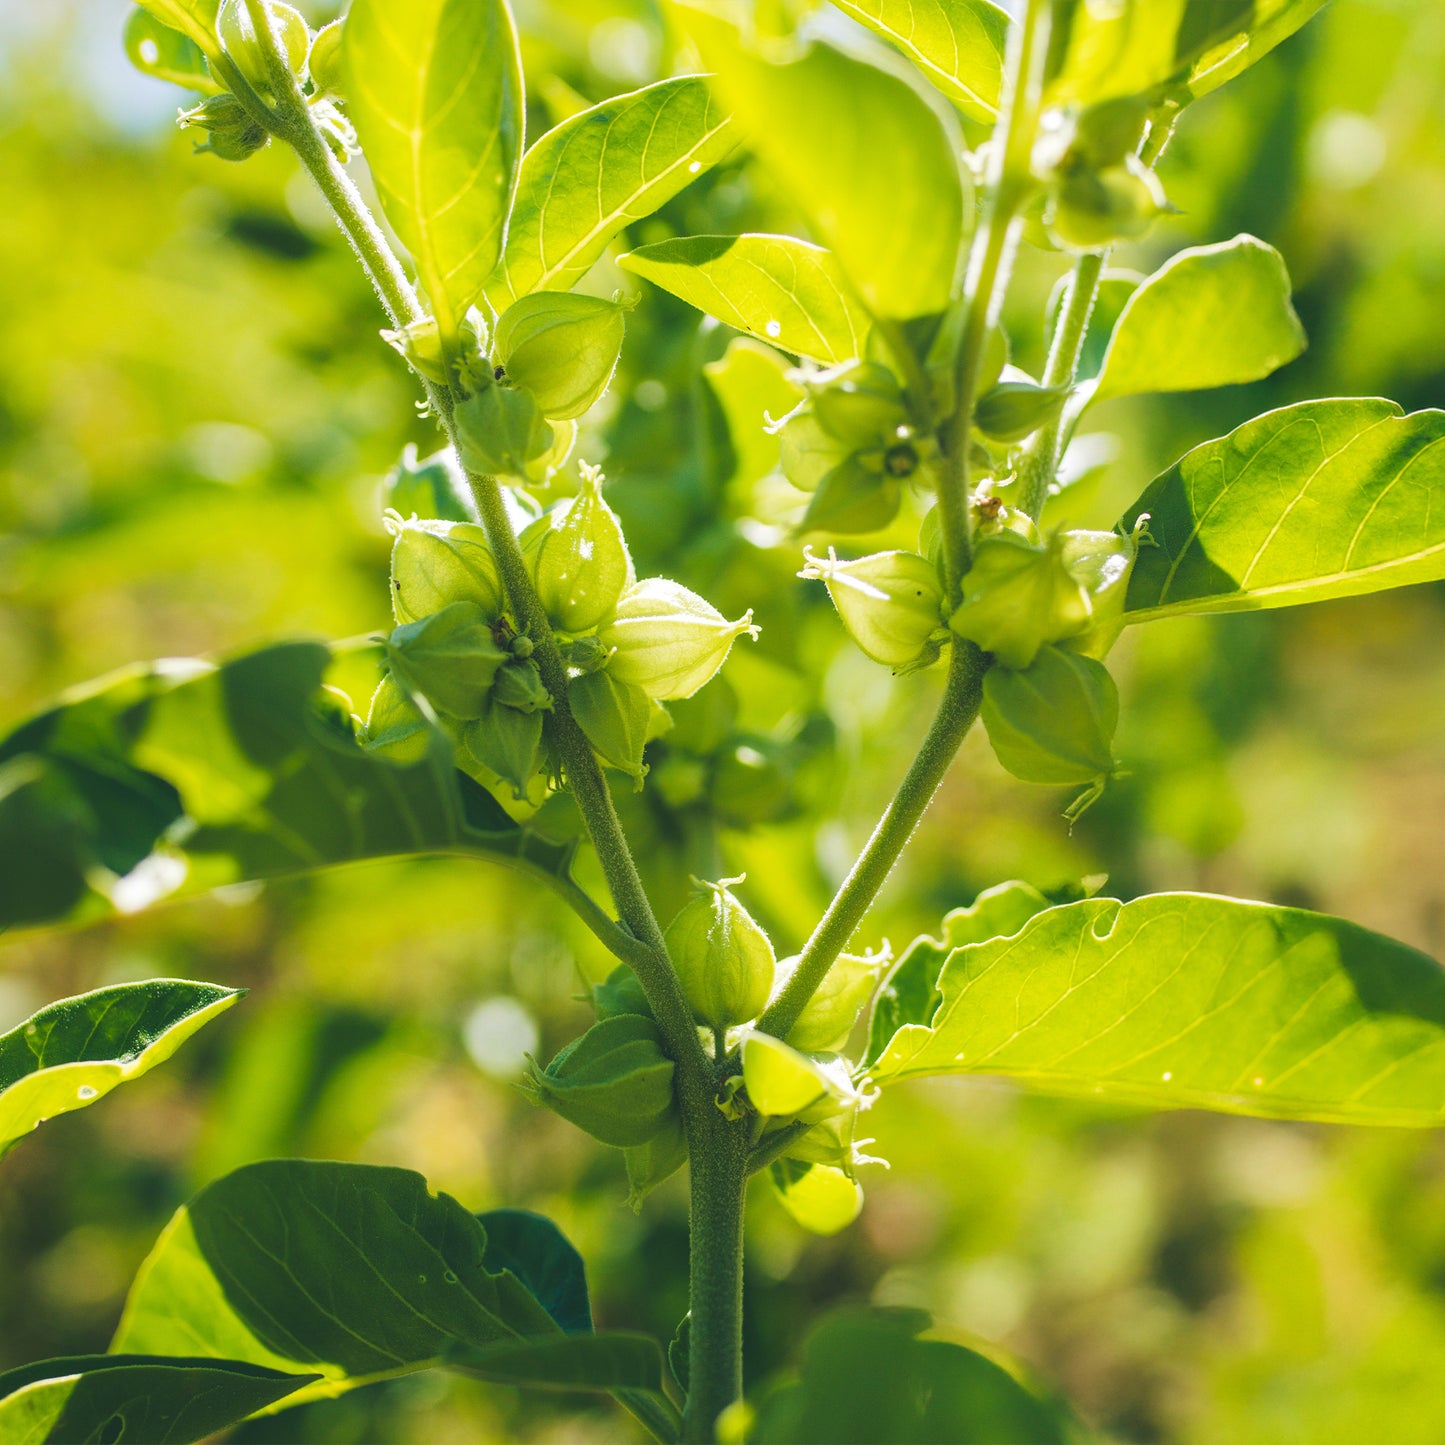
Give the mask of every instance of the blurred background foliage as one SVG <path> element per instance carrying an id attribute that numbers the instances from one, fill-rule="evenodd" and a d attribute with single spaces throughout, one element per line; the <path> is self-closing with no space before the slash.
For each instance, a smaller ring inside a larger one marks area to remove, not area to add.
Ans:
<path id="1" fill-rule="evenodd" d="M 362 636 L 388 623 L 380 481 L 407 443 L 434 448 L 405 372 L 378 339 L 375 302 L 293 162 L 273 147 L 242 166 L 197 156 L 171 123 L 178 94 L 127 70 L 119 0 L 3 1 L 0 30 L 0 729 L 66 687 L 140 658 L 221 651 L 280 636 Z M 1086 1421 L 1117 1441 L 1234 1445 L 1445 1439 L 1445 1141 L 1416 1134 L 1122 1111 L 1025 1097 L 987 1082 L 944 1081 L 897 1088 L 868 1119 L 892 1172 L 872 1171 L 862 1221 L 831 1241 L 802 1236 L 762 1188 L 752 1201 L 747 1355 L 755 1377 L 789 1358 L 814 1312 L 845 1300 L 924 1305 L 946 1330 L 1008 1350 L 1072 1397 Z M 0 1188 L 0 1366 L 104 1348 L 131 1274 L 171 1210 L 205 1180 L 261 1156 L 300 1155 L 407 1165 L 474 1207 L 529 1205 L 554 1216 L 589 1258 L 600 1320 L 669 1335 L 685 1305 L 685 1199 L 676 1180 L 632 1215 L 618 1157 L 529 1105 L 510 1085 L 526 1049 L 549 1055 L 587 1020 L 577 994 L 608 960 L 540 888 L 471 862 L 367 867 L 181 905 L 71 934 L 23 934 L 0 944 L 0 1030 L 55 996 L 164 973 L 250 987 L 250 999 L 144 1084 L 54 1123 L 5 1160 Z M 1119 646 L 1126 776 L 1069 836 L 1057 792 L 1014 784 L 974 737 L 861 940 L 899 946 L 984 887 L 1013 876 L 1061 892 L 1107 872 L 1112 893 L 1192 887 L 1324 908 L 1445 956 L 1445 591 L 1436 586 L 1282 613 L 1153 624 Z M 652 751 L 653 784 L 625 807 L 666 917 L 691 871 L 749 873 L 746 899 L 794 951 L 891 789 L 925 723 L 936 677 L 894 680 L 847 648 L 821 588 L 795 581 L 797 505 L 759 423 L 789 403 L 755 349 L 603 262 L 588 286 L 639 295 L 613 393 L 585 424 L 580 455 L 604 465 L 641 569 L 678 576 L 731 614 L 752 605 L 764 630 Z M 1269 382 L 1200 396 L 1101 406 L 1059 517 L 1104 527 L 1182 450 L 1269 408 L 1320 394 L 1388 394 L 1414 409 L 1445 399 L 1445 10 L 1431 0 L 1337 0 L 1297 38 L 1187 116 L 1162 172 L 1180 212 L 1117 263 L 1148 270 L 1179 247 L 1251 231 L 1282 249 L 1312 348 Z M 240 1429 L 239 1441 L 623 1440 L 623 1417 L 428 1374 Z M 648 0 L 519 0 L 535 133 L 577 107 L 670 72 L 678 55 Z M 739 159 L 706 177 L 627 239 L 798 226 L 786 201 Z M 1026 251 L 1008 316 L 1019 362 L 1038 366 L 1043 308 L 1061 258 Z M 340 681 L 360 698 L 369 680 L 360 661 Z"/>

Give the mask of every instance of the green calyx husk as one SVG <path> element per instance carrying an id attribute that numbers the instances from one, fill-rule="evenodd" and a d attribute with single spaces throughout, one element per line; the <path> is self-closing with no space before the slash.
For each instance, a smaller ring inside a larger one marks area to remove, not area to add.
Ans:
<path id="1" fill-rule="evenodd" d="M 666 944 L 689 1005 L 698 1021 L 718 1031 L 756 1018 L 766 1006 L 774 984 L 776 958 L 771 940 L 730 890 L 741 878 L 712 883 L 695 880 L 699 891 L 676 915 L 666 930 Z"/>

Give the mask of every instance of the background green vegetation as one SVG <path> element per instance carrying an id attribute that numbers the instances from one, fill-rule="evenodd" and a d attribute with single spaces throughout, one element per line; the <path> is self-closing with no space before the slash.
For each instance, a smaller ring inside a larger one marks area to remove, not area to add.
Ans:
<path id="1" fill-rule="evenodd" d="M 434 446 L 405 371 L 378 339 L 375 302 L 290 158 L 273 148 L 241 166 L 196 157 L 170 123 L 175 93 L 127 71 L 118 0 L 0 6 L 0 732 L 65 687 L 140 658 L 224 650 L 270 637 L 360 635 L 388 625 L 379 480 L 407 442 Z M 925 1305 L 944 1325 L 1016 1353 L 1118 1440 L 1206 1445 L 1439 1441 L 1445 1434 L 1445 1140 L 1423 1134 L 1137 1113 L 1025 1097 L 986 1082 L 939 1080 L 896 1089 L 867 1120 L 893 1172 L 871 1171 L 862 1221 L 832 1241 L 802 1236 L 762 1188 L 752 1200 L 748 1359 L 754 1369 L 788 1354 L 818 1307 L 854 1300 Z M 475 1208 L 529 1204 L 554 1217 L 589 1259 L 599 1323 L 669 1335 L 685 1304 L 684 1192 L 676 1180 L 632 1215 L 619 1161 L 509 1087 L 525 1046 L 547 1057 L 589 1019 L 569 997 L 608 966 L 598 946 L 538 888 L 480 864 L 443 861 L 367 867 L 181 905 L 72 934 L 24 934 L 0 944 L 0 1032 L 52 998 L 158 974 L 249 986 L 252 996 L 147 1082 L 53 1124 L 7 1157 L 0 1182 L 0 1366 L 105 1348 L 129 1279 L 170 1211 L 204 1182 L 249 1160 L 287 1154 L 406 1165 Z M 1014 784 L 974 737 L 863 940 L 901 945 L 982 888 L 1012 876 L 1061 892 L 1108 870 L 1114 892 L 1191 887 L 1323 908 L 1445 956 L 1445 591 L 1437 585 L 1273 614 L 1173 621 L 1130 631 L 1117 651 L 1127 775 L 1069 837 L 1057 792 Z M 604 264 L 595 286 L 641 296 L 611 399 L 588 420 L 580 455 L 605 465 L 641 571 L 667 570 L 732 615 L 753 604 L 764 635 L 728 665 L 743 707 L 707 766 L 730 823 L 716 831 L 651 787 L 630 817 L 665 917 L 691 871 L 749 873 L 748 901 L 788 952 L 817 914 L 903 766 L 937 680 L 893 680 L 847 645 L 821 588 L 791 581 L 797 545 L 754 519 L 788 493 L 728 371 L 700 384 L 698 363 L 723 358 L 729 334 Z M 1242 80 L 1191 110 L 1161 170 L 1180 214 L 1119 261 L 1147 270 L 1179 247 L 1251 230 L 1288 259 L 1311 350 L 1267 382 L 1211 395 L 1101 406 L 1093 425 L 1127 434 L 1070 503 L 1069 520 L 1103 527 L 1180 451 L 1268 408 L 1320 394 L 1388 394 L 1411 410 L 1445 400 L 1445 10 L 1427 0 L 1341 0 Z M 608 1406 L 591 1417 L 437 1372 L 238 1430 L 241 1441 L 619 1440 L 630 1426 Z M 668 73 L 674 59 L 653 7 L 638 0 L 522 0 L 534 134 L 572 108 Z M 738 161 L 719 168 L 627 238 L 798 227 L 785 199 Z M 1012 323 L 1021 364 L 1038 366 L 1038 317 L 1060 259 L 1026 250 Z M 703 766 L 675 744 L 669 759 L 679 797 Z"/>

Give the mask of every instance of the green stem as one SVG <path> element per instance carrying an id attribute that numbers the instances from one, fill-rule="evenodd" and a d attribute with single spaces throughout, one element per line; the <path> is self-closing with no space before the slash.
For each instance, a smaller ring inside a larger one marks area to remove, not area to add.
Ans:
<path id="1" fill-rule="evenodd" d="M 938 487 L 939 521 L 944 554 L 946 593 L 950 608 L 958 601 L 960 582 L 970 562 L 972 523 L 969 509 L 971 428 L 978 395 L 979 373 L 989 333 L 995 324 L 1017 245 L 1020 214 L 1032 192 L 1031 159 L 1041 99 L 1043 65 L 1047 49 L 1051 0 L 1031 0 L 1016 32 L 1004 99 L 991 143 L 994 148 L 964 285 L 963 324 L 955 360 L 955 409 L 946 432 L 947 467 Z"/>
<path id="2" fill-rule="evenodd" d="M 977 716 L 981 700 L 981 685 L 986 666 L 981 653 L 972 644 L 957 640 L 950 649 L 948 677 L 939 709 L 911 766 L 868 841 L 810 938 L 788 983 L 758 1021 L 758 1028 L 776 1037 L 785 1037 L 854 933 L 881 888 L 932 799 L 962 741 Z"/>
<path id="3" fill-rule="evenodd" d="M 713 1108 L 712 1117 L 691 1120 L 688 1132 L 690 1157 L 690 1293 L 689 1384 L 682 1439 L 690 1445 L 703 1445 L 714 1440 L 717 1416 L 742 1395 L 742 1346 L 744 1198 L 748 1174 L 746 1132 Z"/>

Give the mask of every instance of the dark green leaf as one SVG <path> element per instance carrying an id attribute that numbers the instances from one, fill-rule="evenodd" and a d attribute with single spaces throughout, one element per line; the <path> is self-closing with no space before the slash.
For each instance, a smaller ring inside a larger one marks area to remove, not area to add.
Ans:
<path id="1" fill-rule="evenodd" d="M 921 68 L 931 81 L 973 119 L 988 123 L 995 117 L 998 108 L 1010 20 L 1007 11 L 987 0 L 837 0 L 839 8 L 893 42 Z"/>
<path id="2" fill-rule="evenodd" d="M 523 140 L 523 82 L 515 28 L 506 0 L 354 0 L 347 17 L 343 38 L 348 106 L 389 221 L 411 253 L 444 338 L 450 338 L 499 259 L 517 179 Z"/>
<path id="3" fill-rule="evenodd" d="M 515 1209 L 497 1209 L 477 1215 L 486 1232 L 487 1242 L 483 1260 L 484 1267 L 494 1272 L 511 1270 L 544 1307 L 560 1329 L 569 1334 L 590 1332 L 593 1326 L 584 1263 L 580 1254 L 553 1222 L 536 1213 Z"/>
<path id="4" fill-rule="evenodd" d="M 941 312 L 950 300 L 964 232 L 971 225 L 972 191 L 961 170 L 962 141 L 953 116 L 935 109 L 906 79 L 818 41 L 794 60 L 776 63 L 746 48 L 735 27 L 696 5 L 679 3 L 675 8 L 714 75 L 713 82 L 752 149 L 809 218 L 872 314 L 901 319 Z"/>
<path id="5" fill-rule="evenodd" d="M 825 1442 L 834 1445 L 1060 1445 L 1067 1436 L 1063 1414 L 1028 1391 L 1002 1367 L 974 1351 L 946 1341 L 915 1338 L 930 1323 L 927 1315 L 915 1311 L 851 1310 L 838 1312 L 813 1331 L 805 1345 L 799 1379 L 767 1396 L 759 1405 L 756 1422 L 747 1437 L 749 1445 L 797 1445 L 801 1442 Z"/>
<path id="6" fill-rule="evenodd" d="M 539 139 L 525 154 L 504 253 L 486 288 L 489 299 L 500 310 L 515 299 L 540 289 L 567 289 L 584 274 L 623 227 L 652 213 L 726 155 L 734 143 L 729 121 L 700 76 L 670 79 L 609 100 L 571 117 Z"/>
<path id="7" fill-rule="evenodd" d="M 365 858 L 445 851 L 494 858 L 554 879 L 564 875 L 570 853 L 516 826 L 489 795 L 453 768 L 446 737 L 434 730 L 426 757 L 414 765 L 400 765 L 361 748 L 345 723 L 325 714 L 316 703 L 330 652 L 316 643 L 271 646 L 216 667 L 201 662 L 169 663 L 104 680 L 29 723 L 0 745 L 0 891 L 0 925 L 30 924 L 138 908 L 163 897 L 245 880 L 266 879 Z"/>
<path id="8" fill-rule="evenodd" d="M 326 1378 L 304 1396 L 326 1395 L 383 1376 L 431 1365 L 457 1345 L 484 1346 L 552 1333 L 558 1326 L 512 1270 L 488 1266 L 486 1228 L 451 1197 L 428 1194 L 425 1179 L 409 1170 L 279 1159 L 244 1167 L 206 1187 L 169 1223 L 133 1285 L 112 1349 L 123 1352 L 212 1354 L 282 1369 L 311 1366 Z"/>
<path id="9" fill-rule="evenodd" d="M 104 1445 L 133 1441 L 140 1445 L 190 1445 L 278 1402 L 316 1378 L 312 1375 L 282 1373 L 238 1361 L 125 1355 L 71 1357 L 48 1360 L 0 1375 L 0 1439 L 11 1445 Z"/>
<path id="10" fill-rule="evenodd" d="M 1301 354 L 1306 344 L 1305 334 L 1291 303 L 1289 275 L 1278 251 L 1253 237 L 1243 234 L 1230 241 L 1182 251 L 1134 291 L 1119 316 L 1091 399 L 1211 388 L 1261 379 Z"/>
<path id="11" fill-rule="evenodd" d="M 789 236 L 756 235 L 680 237 L 641 248 L 619 258 L 619 264 L 733 327 L 799 355 L 831 365 L 863 355 L 870 320 L 830 251 Z"/>
<path id="12" fill-rule="evenodd" d="M 578 1334 L 451 1351 L 446 1361 L 451 1368 L 483 1380 L 529 1388 L 561 1390 L 661 1392 L 662 1351 L 658 1342 L 649 1336 L 621 1331 L 599 1334 Z"/>
<path id="13" fill-rule="evenodd" d="M 1421 952 L 1346 922 L 1308 911 L 1183 893 L 1151 895 L 1126 904 L 1097 897 L 1040 912 L 1013 937 L 960 947 L 946 956 L 937 983 L 939 1001 L 928 1022 L 904 1022 L 873 1066 L 876 1080 L 930 1073 L 1001 1075 L 1046 1092 L 1264 1116 L 1409 1126 L 1438 1126 L 1445 1121 L 1445 970 Z"/>
<path id="14" fill-rule="evenodd" d="M 1154 546 L 1141 548 L 1128 588 L 1125 621 L 1135 622 L 1182 613 L 1240 611 L 1291 605 L 1445 579 L 1445 411 L 1423 411 L 1407 416 L 1389 400 L 1343 399 L 1309 402 L 1264 414 L 1224 438 L 1197 447 L 1151 484 L 1120 525 L 1125 532 L 1145 512 Z"/>
<path id="15" fill-rule="evenodd" d="M 202 983 L 163 979 L 109 987 L 51 1004 L 0 1038 L 0 1155 L 44 1120 L 88 1105 L 124 1082 L 138 1077 L 166 1059 L 197 1030 L 242 997 L 241 991 Z"/>

